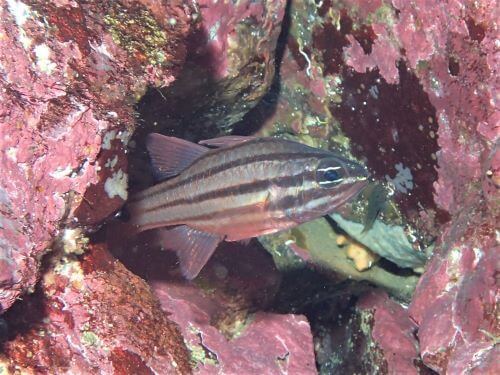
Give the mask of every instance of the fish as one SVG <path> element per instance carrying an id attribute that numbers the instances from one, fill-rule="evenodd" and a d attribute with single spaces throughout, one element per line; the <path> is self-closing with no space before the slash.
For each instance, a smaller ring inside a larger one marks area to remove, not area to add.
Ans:
<path id="1" fill-rule="evenodd" d="M 363 222 L 364 227 L 361 234 L 364 234 L 371 230 L 375 222 L 386 209 L 388 203 L 388 199 L 387 190 L 383 184 L 379 183 L 371 184 L 370 188 L 365 189 L 365 194 L 368 193 L 368 202 L 365 216 Z"/>
<path id="2" fill-rule="evenodd" d="M 161 231 L 162 247 L 176 251 L 182 273 L 189 281 L 195 278 L 209 259 L 221 241 L 243 241 L 255 237 L 285 230 L 328 214 L 358 194 L 367 184 L 368 172 L 362 165 L 330 151 L 314 148 L 294 141 L 270 137 L 251 137 L 229 136 L 194 143 L 178 138 L 151 132 L 145 140 L 155 177 L 160 182 L 131 196 L 126 206 L 132 232 L 137 233 L 154 229 Z"/>

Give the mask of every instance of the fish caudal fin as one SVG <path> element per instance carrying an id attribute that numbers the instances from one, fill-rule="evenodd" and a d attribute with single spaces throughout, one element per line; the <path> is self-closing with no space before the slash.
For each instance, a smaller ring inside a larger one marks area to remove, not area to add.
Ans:
<path id="1" fill-rule="evenodd" d="M 146 144 L 152 164 L 155 177 L 159 180 L 163 180 L 179 174 L 201 156 L 209 150 L 207 147 L 178 138 L 165 136 L 157 133 L 152 133 L 147 136 L 146 140 Z"/>
<path id="2" fill-rule="evenodd" d="M 159 229 L 159 235 L 162 246 L 167 249 L 175 250 L 179 260 L 182 273 L 187 279 L 191 280 L 196 277 L 212 255 L 218 245 L 223 239 L 221 236 L 199 231 L 186 225 L 181 225 L 173 228 Z"/>

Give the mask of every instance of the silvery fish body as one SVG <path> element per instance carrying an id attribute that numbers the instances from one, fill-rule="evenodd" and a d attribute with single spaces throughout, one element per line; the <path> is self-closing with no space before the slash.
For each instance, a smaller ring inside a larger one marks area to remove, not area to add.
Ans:
<path id="1" fill-rule="evenodd" d="M 232 138 L 205 142 L 211 144 L 223 144 L 221 148 L 211 149 L 176 138 L 152 134 L 147 143 L 153 165 L 161 178 L 172 177 L 133 196 L 128 206 L 131 216 L 131 224 L 139 231 L 163 227 L 173 227 L 165 236 L 165 245 L 177 251 L 182 264 L 184 258 L 199 257 L 199 253 L 205 254 L 203 265 L 221 240 L 235 241 L 280 231 L 328 214 L 357 194 L 367 184 L 367 173 L 362 166 L 331 152 L 314 148 L 288 140 L 272 138 Z M 184 274 L 191 279 L 202 269 L 197 262 L 196 267 L 187 265 L 183 267 Z"/>

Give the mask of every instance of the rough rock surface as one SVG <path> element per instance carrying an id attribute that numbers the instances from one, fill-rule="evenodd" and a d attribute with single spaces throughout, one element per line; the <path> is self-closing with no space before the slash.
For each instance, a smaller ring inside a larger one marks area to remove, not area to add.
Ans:
<path id="1" fill-rule="evenodd" d="M 45 272 L 36 292 L 17 304 L 4 315 L 8 324 L 8 335 L 10 340 L 4 343 L 0 355 L 0 370 L 6 373 L 35 373 L 40 374 L 71 373 L 78 374 L 98 372 L 104 374 L 151 374 L 155 373 L 186 374 L 191 371 L 187 349 L 177 325 L 167 318 L 150 288 L 144 281 L 129 271 L 100 245 L 92 245 L 81 259 L 74 254 L 59 253 L 47 259 Z"/>
<path id="2" fill-rule="evenodd" d="M 385 292 L 377 291 L 369 291 L 361 295 L 349 314 L 344 311 L 332 316 L 338 323 L 330 327 L 319 321 L 315 323 L 317 356 L 321 373 L 402 374 L 413 375 L 429 373 L 425 371 L 419 359 L 418 342 L 415 335 L 418 326 L 409 318 L 408 310 L 389 298 Z M 357 360 L 348 360 L 353 357 Z M 337 304 L 337 308 L 342 304 Z"/>
<path id="3" fill-rule="evenodd" d="M 152 239 L 145 233 L 139 242 L 149 244 L 141 247 L 140 253 L 129 251 L 137 245 L 130 243 L 119 252 L 120 259 L 133 271 L 148 280 L 168 317 L 181 327 L 195 373 L 206 374 L 244 373 L 249 374 L 275 373 L 294 374 L 316 374 L 312 335 L 307 319 L 301 315 L 262 312 L 269 309 L 279 287 L 281 278 L 270 257 L 256 242 L 243 246 L 236 243 L 227 243 L 220 247 L 195 281 L 191 283 L 183 279 L 176 264 L 176 258 L 173 252 L 159 250 Z"/>
<path id="4" fill-rule="evenodd" d="M 372 348 L 365 350 L 365 355 L 373 355 L 373 362 L 378 364 L 378 368 L 384 372 L 391 374 L 419 374 L 417 364 L 419 359 L 418 342 L 415 335 L 417 328 L 416 324 L 411 320 L 407 310 L 397 303 L 391 300 L 385 293 L 375 292 L 365 294 L 361 297 L 357 304 L 358 309 L 362 315 L 362 319 L 368 326 L 370 330 L 370 338 L 377 349 Z M 379 351 L 380 357 L 376 358 Z"/>
<path id="5" fill-rule="evenodd" d="M 155 131 L 174 132 L 184 138 L 197 140 L 210 138 L 217 135 L 230 132 L 235 124 L 265 95 L 273 81 L 275 69 L 275 52 L 285 10 L 286 0 L 255 1 L 247 0 L 223 1 L 199 0 L 196 6 L 199 10 L 199 14 L 196 31 L 188 38 L 188 55 L 182 71 L 171 86 L 148 91 L 138 109 L 149 132 L 152 126 Z"/>
<path id="6" fill-rule="evenodd" d="M 435 244 L 434 255 L 422 278 L 410 310 L 420 328 L 418 334 L 424 363 L 438 372 L 499 372 L 493 359 L 498 353 L 498 282 L 494 276 L 498 273 L 499 255 L 495 235 L 499 214 L 500 167 L 498 105 L 499 70 L 496 2 L 438 1 L 415 2 L 401 1 L 326 1 L 316 3 L 296 1 L 291 6 L 290 31 L 280 69 L 281 87 L 246 118 L 246 125 L 254 125 L 256 116 L 267 123 L 262 134 L 292 133 L 304 141 L 319 146 L 331 146 L 364 160 L 377 178 L 391 183 L 400 216 L 384 211 L 386 223 L 401 225 L 410 246 L 387 248 L 381 255 L 402 266 L 414 262 L 413 251 L 425 256 L 422 245 Z M 356 206 L 342 212 L 356 219 Z"/>
<path id="7" fill-rule="evenodd" d="M 40 259 L 58 233 L 58 229 L 83 201 L 90 206 L 82 212 L 82 221 L 94 224 L 117 209 L 127 197 L 127 175 L 123 145 L 127 142 L 133 122 L 132 104 L 144 91 L 148 84 L 169 85 L 185 57 L 185 40 L 190 27 L 190 15 L 196 12 L 181 1 L 167 2 L 88 2 L 84 4 L 62 1 L 48 3 L 44 1 L 26 3 L 14 0 L 0 2 L 0 86 L 0 161 L 3 178 L 0 182 L 0 265 L 0 313 L 6 310 L 21 293 L 32 290 L 37 279 Z M 90 183 L 94 185 L 85 199 L 84 195 Z M 100 153 L 100 149 L 113 150 L 112 154 Z M 163 16 L 169 13 L 175 25 Z"/>
<path id="8" fill-rule="evenodd" d="M 498 112 L 499 65 L 495 1 L 330 1 L 293 1 L 285 25 L 290 26 L 287 42 L 276 53 L 281 62 L 279 74 L 272 82 L 276 42 L 285 1 L 187 2 L 137 1 L 75 3 L 7 0 L 0 3 L 0 169 L 0 314 L 23 292 L 35 289 L 41 258 L 56 236 L 69 248 L 78 248 L 75 232 L 58 230 L 75 218 L 85 225 L 95 225 L 120 206 L 126 197 L 127 166 L 124 148 L 134 124 L 132 105 L 152 86 L 138 106 L 146 131 L 185 129 L 184 137 L 193 139 L 227 130 L 270 89 L 269 94 L 235 127 L 249 133 L 264 122 L 263 134 L 290 133 L 313 146 L 334 147 L 365 162 L 376 177 L 394 188 L 393 200 L 382 210 L 384 222 L 396 226 L 407 240 L 405 246 L 393 246 L 382 255 L 401 266 L 419 266 L 428 245 L 435 242 L 435 249 L 408 311 L 380 293 L 365 295 L 348 315 L 335 315 L 335 320 L 313 325 L 318 363 L 338 369 L 357 368 L 349 359 L 363 358 L 362 368 L 392 373 L 427 371 L 416 358 L 418 348 L 423 364 L 440 373 L 498 373 L 498 285 L 499 251 L 495 232 L 499 215 L 500 166 Z M 0 366 L 34 370 L 87 369 L 103 364 L 109 372 L 186 370 L 180 338 L 143 283 L 106 255 L 106 251 L 94 246 L 85 258 L 59 253 L 50 260 L 37 293 L 7 313 L 8 336 Z M 252 369 L 244 353 L 273 353 L 269 366 L 277 371 L 315 372 L 308 324 L 303 317 L 253 311 L 266 309 L 280 278 L 257 259 L 240 257 L 243 265 L 225 264 L 216 256 L 195 284 L 180 282 L 174 259 L 151 264 L 166 275 L 159 279 L 138 271 L 136 258 L 128 267 L 153 283 L 162 305 L 181 326 L 194 367 L 201 372 L 229 371 L 234 363 Z M 327 331 L 340 321 L 346 323 L 344 347 Z M 368 207 L 358 202 L 342 212 L 359 222 Z M 133 189 L 144 183 L 145 165 L 134 165 Z M 151 357 L 151 339 L 164 344 L 164 356 L 158 361 Z M 146 328 L 125 319 L 143 309 Z M 332 295 L 321 295 L 317 307 L 331 307 Z M 163 332 L 178 344 L 165 344 L 156 334 Z M 86 308 L 66 313 L 66 306 L 77 303 Z M 124 331 L 97 324 L 105 318 Z M 135 248 L 128 252 L 141 259 L 145 249 Z M 270 277 L 256 280 L 255 268 Z M 299 269 L 312 259 L 306 252 L 306 262 L 297 261 Z M 0 320 L 0 337 L 5 334 L 5 323 Z M 257 339 L 265 339 L 261 347 L 254 346 Z M 143 149 L 138 133 L 136 147 Z M 297 338 L 308 344 L 297 347 Z M 111 354 L 99 349 L 113 347 Z M 116 308 L 125 300 L 123 311 Z"/>

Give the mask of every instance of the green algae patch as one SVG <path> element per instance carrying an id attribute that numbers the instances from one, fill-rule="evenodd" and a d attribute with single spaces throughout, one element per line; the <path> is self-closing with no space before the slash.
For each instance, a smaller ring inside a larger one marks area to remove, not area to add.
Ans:
<path id="1" fill-rule="evenodd" d="M 132 12 L 128 11 L 118 3 L 113 3 L 112 7 L 108 9 L 108 13 L 104 17 L 104 23 L 109 27 L 109 31 L 114 42 L 124 49 L 128 54 L 141 62 L 145 62 L 154 65 L 161 65 L 166 59 L 165 53 L 163 49 L 167 43 L 167 35 L 161 26 L 147 9 L 139 8 Z"/>
<path id="2" fill-rule="evenodd" d="M 208 349 L 203 343 L 202 335 L 201 331 L 194 326 L 189 323 L 189 330 L 199 338 L 199 342 L 194 342 L 185 340 L 186 345 L 189 351 L 191 365 L 194 368 L 198 367 L 199 364 L 215 366 L 219 366 L 219 361 L 216 354 Z"/>
<path id="3" fill-rule="evenodd" d="M 99 339 L 97 335 L 94 332 L 90 331 L 84 331 L 82 334 L 81 338 L 83 345 L 88 346 L 97 346 L 99 343 Z"/>
<path id="4" fill-rule="evenodd" d="M 337 237 L 338 235 L 326 219 L 322 218 L 311 222 L 303 224 L 295 229 L 295 233 L 300 232 L 300 241 L 303 246 L 309 253 L 313 263 L 317 264 L 323 268 L 328 269 L 345 278 L 359 281 L 365 280 L 383 288 L 393 295 L 405 300 L 409 300 L 416 286 L 418 279 L 416 276 L 401 276 L 391 273 L 376 265 L 371 268 L 361 272 L 356 270 L 351 261 L 347 256 L 346 252 L 341 249 L 337 243 Z"/>

